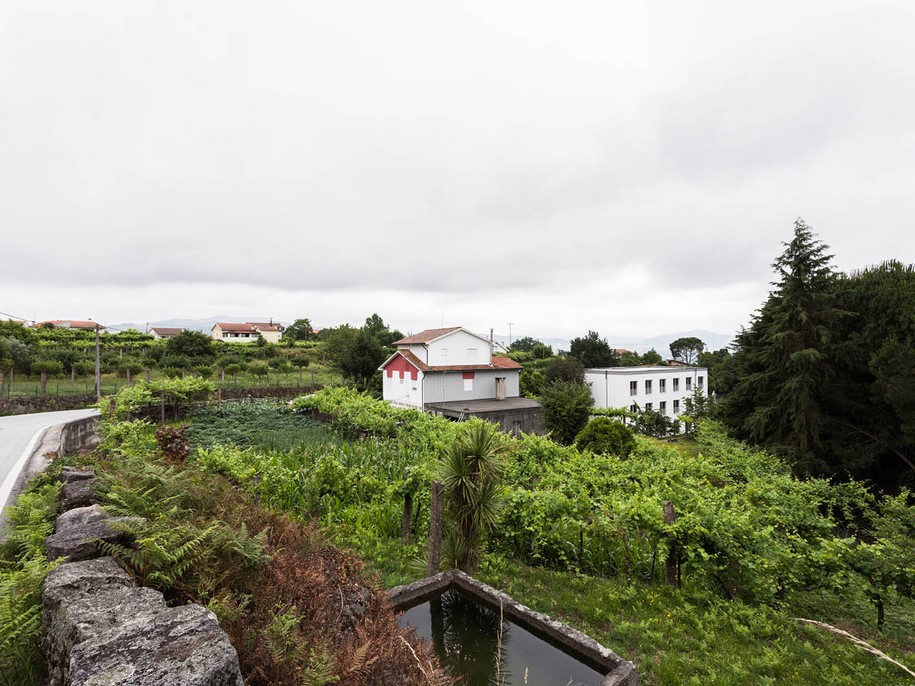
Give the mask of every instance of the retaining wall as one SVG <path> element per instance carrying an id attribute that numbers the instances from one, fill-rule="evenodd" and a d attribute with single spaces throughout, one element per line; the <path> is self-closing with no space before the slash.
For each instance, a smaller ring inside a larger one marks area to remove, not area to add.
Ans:
<path id="1" fill-rule="evenodd" d="M 58 454 L 61 457 L 74 453 L 88 446 L 96 443 L 98 439 L 97 429 L 99 416 L 93 416 L 70 422 L 64 425 L 61 432 Z"/>

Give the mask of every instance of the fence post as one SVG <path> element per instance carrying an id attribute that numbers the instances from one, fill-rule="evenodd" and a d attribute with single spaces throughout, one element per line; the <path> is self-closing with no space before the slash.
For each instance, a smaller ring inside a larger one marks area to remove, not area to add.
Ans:
<path id="1" fill-rule="evenodd" d="M 429 556 L 427 572 L 427 576 L 432 576 L 438 572 L 440 561 L 442 537 L 442 520 L 444 488 L 444 483 L 437 481 L 432 481 L 430 516 L 431 518 L 430 525 Z"/>

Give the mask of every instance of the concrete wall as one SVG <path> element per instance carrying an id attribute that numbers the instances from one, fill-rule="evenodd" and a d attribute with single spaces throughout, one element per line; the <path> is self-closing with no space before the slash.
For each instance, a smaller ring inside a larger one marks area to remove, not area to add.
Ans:
<path id="1" fill-rule="evenodd" d="M 423 381 L 424 385 L 423 398 L 423 403 L 449 402 L 465 400 L 476 400 L 496 398 L 496 377 L 506 377 L 506 397 L 516 397 L 520 396 L 519 385 L 519 370 L 486 370 L 475 371 L 470 390 L 465 390 L 465 380 L 462 372 L 438 372 L 425 374 Z"/>
<path id="2" fill-rule="evenodd" d="M 59 456 L 61 457 L 74 453 L 83 448 L 96 443 L 98 439 L 97 429 L 98 417 L 88 417 L 86 418 L 74 421 L 68 423 L 62 428 L 60 440 Z"/>
<path id="3" fill-rule="evenodd" d="M 500 608 L 506 618 L 559 647 L 564 651 L 605 675 L 600 686 L 639 686 L 640 681 L 638 669 L 635 664 L 622 658 L 614 652 L 583 633 L 519 603 L 506 594 L 491 587 L 460 571 L 454 570 L 431 576 L 408 585 L 394 588 L 388 591 L 388 599 L 395 611 L 403 611 L 451 588 L 458 590 L 477 601 L 493 608 Z"/>

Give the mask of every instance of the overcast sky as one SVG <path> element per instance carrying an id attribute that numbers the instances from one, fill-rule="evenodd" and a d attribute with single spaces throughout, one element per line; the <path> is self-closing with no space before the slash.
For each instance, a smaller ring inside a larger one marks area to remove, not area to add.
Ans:
<path id="1" fill-rule="evenodd" d="M 732 334 L 768 294 L 772 263 L 801 215 L 831 248 L 837 268 L 852 269 L 890 258 L 915 262 L 915 2 L 813 2 L 407 2 L 67 1 L 7 0 L 0 4 L 0 311 L 35 319 L 90 317 L 108 323 L 256 313 L 282 320 L 308 316 L 315 325 L 358 323 L 374 311 L 403 332 L 448 325 L 547 336 L 575 336 L 594 328 L 611 341 L 697 328 Z"/>

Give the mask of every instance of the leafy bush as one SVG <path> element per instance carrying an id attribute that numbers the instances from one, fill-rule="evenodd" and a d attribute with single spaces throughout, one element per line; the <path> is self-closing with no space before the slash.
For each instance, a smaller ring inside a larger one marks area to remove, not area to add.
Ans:
<path id="1" fill-rule="evenodd" d="M 575 438 L 575 446 L 581 451 L 613 455 L 620 457 L 628 457 L 637 445 L 632 430 L 620 422 L 603 417 L 598 417 L 590 421 Z"/>

